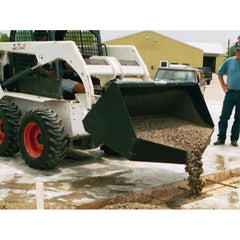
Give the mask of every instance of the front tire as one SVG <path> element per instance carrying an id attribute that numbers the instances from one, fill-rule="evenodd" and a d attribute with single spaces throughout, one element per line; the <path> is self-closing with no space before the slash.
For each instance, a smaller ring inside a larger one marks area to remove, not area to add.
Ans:
<path id="1" fill-rule="evenodd" d="M 11 156 L 19 151 L 18 140 L 18 130 L 20 115 L 21 115 L 20 111 L 16 105 L 14 103 L 6 101 L 0 101 L 0 155 L 3 156 Z"/>
<path id="2" fill-rule="evenodd" d="M 26 164 L 33 168 L 38 169 L 53 169 L 61 162 L 64 157 L 67 144 L 67 136 L 64 132 L 64 127 L 62 121 L 54 111 L 45 109 L 34 109 L 27 112 L 23 117 L 20 123 L 19 130 L 19 144 L 23 159 L 24 159 Z"/>

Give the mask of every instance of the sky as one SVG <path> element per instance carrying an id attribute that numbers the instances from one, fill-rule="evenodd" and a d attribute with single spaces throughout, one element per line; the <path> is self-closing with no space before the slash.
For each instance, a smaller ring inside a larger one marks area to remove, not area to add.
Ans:
<path id="1" fill-rule="evenodd" d="M 5 9 L 11 9 L 11 14 L 7 11 L 1 11 L 1 19 L 7 19 L 0 22 L 0 32 L 9 32 L 10 29 L 62 29 L 77 30 L 82 29 L 101 30 L 101 35 L 102 41 L 106 41 L 143 31 L 151 30 L 170 38 L 182 42 L 193 42 L 216 43 L 222 44 L 224 51 L 227 51 L 228 43 L 230 39 L 230 45 L 234 44 L 240 34 L 239 21 L 239 14 L 234 11 L 236 4 L 236 0 L 228 0 L 227 3 L 214 0 L 202 0 L 197 4 L 191 0 L 179 0 L 164 1 L 160 0 L 136 1 L 123 0 L 119 1 L 105 0 L 98 1 L 94 0 L 90 1 L 84 1 L 76 5 L 76 1 L 72 0 L 67 0 L 68 4 L 58 4 L 57 11 L 53 11 L 56 7 L 55 1 L 41 0 L 42 4 L 38 4 L 37 9 L 34 5 L 27 3 L 31 0 L 22 0 L 20 6 L 16 0 L 16 7 L 12 7 L 12 1 L 4 1 Z M 26 13 L 26 6 L 29 8 Z"/>
<path id="2" fill-rule="evenodd" d="M 22 0 L 20 6 L 16 0 L 16 7 L 13 7 L 12 1 L 4 1 L 3 5 L 3 9 L 11 9 L 11 14 L 7 11 L 1 11 L 1 19 L 7 19 L 0 22 L 0 29 L 7 32 L 11 29 L 76 29 L 84 29 L 101 30 L 102 41 L 106 41 L 142 31 L 151 30 L 181 42 L 191 42 L 222 43 L 224 50 L 227 49 L 228 39 L 232 46 L 240 33 L 239 22 L 239 14 L 234 11 L 236 4 L 236 0 L 229 0 L 225 3 L 214 0 L 202 0 L 197 4 L 191 0 L 177 0 L 165 1 L 159 0 L 135 1 L 123 0 L 119 1 L 105 0 L 98 1 L 94 0 L 90 1 L 82 1 L 77 6 L 75 0 L 67 0 L 68 4 L 58 4 L 56 12 L 56 6 L 55 1 L 41 0 L 41 4 L 37 4 L 37 10 L 34 4 L 29 4 L 29 0 Z M 28 11 L 25 10 L 27 5 Z"/>
<path id="3" fill-rule="evenodd" d="M 181 42 L 196 42 L 213 43 L 217 43 L 222 44 L 225 53 L 226 51 L 227 53 L 228 42 L 230 39 L 230 46 L 232 46 L 237 40 L 237 38 L 240 34 L 240 30 L 154 30 L 150 29 L 130 30 L 105 30 L 101 30 L 100 28 L 101 38 L 103 42 L 118 38 L 119 38 L 137 33 L 143 31 L 153 31 L 157 33 L 161 34 L 165 36 Z M 6 30 L 0 30 L 0 32 L 9 34 L 9 30 L 4 29 Z M 59 25 L 58 28 L 59 30 Z"/>

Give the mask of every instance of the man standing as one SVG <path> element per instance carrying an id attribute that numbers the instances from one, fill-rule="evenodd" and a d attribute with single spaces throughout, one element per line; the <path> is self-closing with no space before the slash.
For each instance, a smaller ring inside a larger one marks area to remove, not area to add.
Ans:
<path id="1" fill-rule="evenodd" d="M 235 47 L 235 52 L 236 56 L 229 58 L 222 64 L 217 73 L 219 81 L 225 94 L 222 110 L 220 118 L 218 125 L 219 130 L 218 139 L 213 145 L 220 145 L 225 143 L 227 127 L 228 125 L 228 121 L 232 113 L 234 106 L 235 110 L 234 120 L 231 131 L 231 142 L 232 146 L 238 146 L 237 142 L 239 138 L 240 124 L 240 46 L 239 42 L 236 42 Z M 227 73 L 227 83 L 224 82 L 223 75 Z"/>

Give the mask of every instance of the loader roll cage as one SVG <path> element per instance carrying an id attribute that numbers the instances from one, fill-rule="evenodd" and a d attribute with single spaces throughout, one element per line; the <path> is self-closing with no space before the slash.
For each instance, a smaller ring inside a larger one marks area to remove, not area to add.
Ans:
<path id="1" fill-rule="evenodd" d="M 100 32 L 96 30 L 87 30 L 83 31 L 79 30 L 39 30 L 31 31 L 33 30 L 25 31 L 20 31 L 13 30 L 10 34 L 10 41 L 13 42 L 37 41 L 40 41 L 46 34 L 46 40 L 44 41 L 59 41 L 70 40 L 75 42 L 79 49 L 83 57 L 84 58 L 88 58 L 94 55 L 101 56 L 104 54 L 103 51 L 103 47 L 101 46 L 105 46 L 105 45 L 101 43 L 101 41 Z M 105 56 L 106 54 L 106 49 L 105 51 Z"/>
<path id="2" fill-rule="evenodd" d="M 56 98 L 75 98 L 70 94 L 62 91 L 60 81 L 62 78 L 66 78 L 81 82 L 80 78 L 73 70 L 69 70 L 64 69 L 64 61 L 60 60 L 57 60 L 42 67 L 49 71 L 52 71 L 54 77 L 50 77 L 45 74 L 40 73 L 36 67 L 37 63 L 37 59 L 35 55 L 11 52 L 12 53 L 8 53 L 9 63 L 4 68 L 4 81 L 1 85 L 11 91 L 17 91 L 37 95 Z M 92 30 L 86 31 L 75 30 L 71 31 L 63 30 L 56 30 L 52 31 L 48 30 L 13 30 L 10 34 L 10 42 L 15 42 L 14 47 L 17 49 L 23 47 L 24 43 L 20 42 L 43 41 L 74 41 L 76 44 L 82 56 L 87 63 L 91 56 L 100 56 L 107 55 L 106 47 L 101 43 L 100 32 Z M 97 81 L 93 77 L 93 81 Z M 34 79 L 34 85 L 32 82 Z"/>

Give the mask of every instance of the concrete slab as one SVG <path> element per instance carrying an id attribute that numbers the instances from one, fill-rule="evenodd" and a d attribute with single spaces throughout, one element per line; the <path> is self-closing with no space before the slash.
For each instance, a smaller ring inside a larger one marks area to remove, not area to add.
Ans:
<path id="1" fill-rule="evenodd" d="M 53 170 L 41 171 L 29 168 L 24 162 L 19 154 L 11 158 L 0 157 L 0 208 L 4 201 L 8 202 L 13 198 L 17 201 L 27 202 L 29 205 L 24 204 L 26 208 L 36 208 L 36 183 L 43 182 L 44 186 L 45 208 L 70 208 L 79 204 L 107 198 L 118 195 L 139 191 L 147 188 L 151 188 L 187 179 L 188 175 L 185 171 L 185 166 L 176 164 L 136 162 L 129 161 L 121 157 L 112 157 L 106 156 L 103 152 L 98 149 L 88 151 L 72 151 L 68 153 L 68 156 L 59 167 Z M 203 163 L 204 175 L 240 167 L 240 147 L 231 147 L 229 139 L 224 146 L 214 146 L 212 143 L 217 139 L 217 128 L 216 126 L 210 144 L 205 151 L 202 158 Z M 205 98 L 214 122 L 217 126 L 218 119 L 221 111 L 223 97 L 223 93 L 219 86 L 218 81 L 215 76 L 211 84 L 207 88 L 205 94 Z M 233 122 L 231 118 L 229 125 Z"/>
<path id="2" fill-rule="evenodd" d="M 164 184 L 171 182 L 180 181 L 187 177 L 183 165 L 155 163 L 131 162 L 121 157 L 117 158 L 110 158 L 104 155 L 102 151 L 98 149 L 86 152 L 70 152 L 71 158 L 66 158 L 62 164 L 57 169 L 44 171 L 40 171 L 27 167 L 19 154 L 12 158 L 0 158 L 0 174 L 1 178 L 0 187 L 0 196 L 1 200 L 6 200 L 9 193 L 13 194 L 14 190 L 17 199 L 25 196 L 26 200 L 33 204 L 34 209 L 36 198 L 36 183 L 40 182 L 44 182 L 44 198 L 46 202 L 56 202 L 70 206 L 104 199 L 115 195 L 119 195 L 134 192 Z"/>
<path id="3" fill-rule="evenodd" d="M 223 193 L 214 195 L 214 196 L 197 201 L 187 204 L 183 205 L 181 208 L 181 209 L 190 210 L 196 210 L 200 209 L 215 210 L 213 209 L 222 210 L 235 210 L 240 209 L 240 189 L 236 189 Z"/>
<path id="4" fill-rule="evenodd" d="M 230 119 L 228 124 L 227 137 L 225 145 L 215 146 L 212 144 L 217 140 L 218 128 L 218 123 L 222 108 L 222 104 L 224 99 L 224 94 L 222 89 L 219 83 L 216 75 L 214 75 L 214 79 L 211 84 L 212 85 L 207 86 L 204 96 L 210 113 L 212 118 L 215 125 L 215 128 L 209 145 L 202 156 L 204 165 L 203 166 L 204 170 L 204 174 L 208 174 L 216 172 L 240 167 L 240 147 L 233 147 L 230 143 L 230 134 L 231 128 L 233 121 L 233 113 Z"/>

